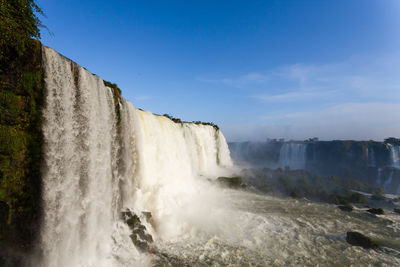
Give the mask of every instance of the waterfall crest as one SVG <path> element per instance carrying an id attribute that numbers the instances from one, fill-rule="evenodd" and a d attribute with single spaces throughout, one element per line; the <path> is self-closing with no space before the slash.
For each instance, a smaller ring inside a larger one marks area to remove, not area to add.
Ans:
<path id="1" fill-rule="evenodd" d="M 168 227 L 182 219 L 182 214 L 189 204 L 198 201 L 209 201 L 207 193 L 210 186 L 206 180 L 228 173 L 232 165 L 227 144 L 221 132 L 210 126 L 173 122 L 168 118 L 137 109 L 129 102 L 121 98 L 121 103 L 115 103 L 112 90 L 104 85 L 103 80 L 67 59 L 49 47 L 43 47 L 43 55 L 46 87 L 47 91 L 43 126 L 44 138 L 43 195 L 44 217 L 41 233 L 41 242 L 44 266 L 124 266 L 136 263 L 146 264 L 148 260 L 136 250 L 129 237 L 129 229 L 120 219 L 120 212 L 124 209 L 128 208 L 140 214 L 143 210 L 151 212 L 154 218 L 154 224 L 149 226 L 156 239 L 180 233 L 171 233 L 172 228 L 179 232 L 180 227 Z M 120 122 L 115 111 L 115 104 L 120 106 Z"/>

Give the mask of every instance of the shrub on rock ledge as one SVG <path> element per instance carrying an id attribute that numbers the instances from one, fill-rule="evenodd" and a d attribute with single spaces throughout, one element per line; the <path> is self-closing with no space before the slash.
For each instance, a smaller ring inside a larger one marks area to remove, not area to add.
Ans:
<path id="1" fill-rule="evenodd" d="M 356 246 L 360 246 L 367 249 L 374 249 L 379 248 L 379 245 L 370 238 L 358 232 L 353 231 L 355 232 L 349 231 L 351 232 L 347 232 L 346 239 L 347 242 L 352 245 Z"/>

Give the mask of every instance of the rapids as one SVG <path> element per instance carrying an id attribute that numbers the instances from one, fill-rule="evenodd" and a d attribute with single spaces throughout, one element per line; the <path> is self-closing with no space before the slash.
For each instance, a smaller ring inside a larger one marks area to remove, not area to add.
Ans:
<path id="1" fill-rule="evenodd" d="M 280 198 L 248 192 L 228 190 L 222 192 L 230 199 L 231 207 L 225 213 L 233 219 L 217 232 L 204 232 L 186 236 L 172 242 L 167 240 L 159 242 L 157 246 L 162 253 L 158 260 L 159 266 L 171 265 L 176 266 L 400 266 L 400 216 L 392 212 L 382 216 L 375 216 L 368 213 L 363 209 L 357 209 L 350 213 L 341 211 L 333 205 L 327 204 L 312 203 L 306 200 L 295 200 L 287 198 Z M 383 245 L 380 250 L 368 250 L 347 244 L 345 237 L 347 231 L 358 231 L 373 238 Z"/>

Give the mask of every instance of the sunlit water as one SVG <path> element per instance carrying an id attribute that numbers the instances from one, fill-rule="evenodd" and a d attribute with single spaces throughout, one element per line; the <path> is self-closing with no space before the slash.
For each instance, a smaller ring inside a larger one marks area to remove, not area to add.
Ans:
<path id="1" fill-rule="evenodd" d="M 223 266 L 352 265 L 380 264 L 385 265 L 400 265 L 399 252 L 399 215 L 390 214 L 380 217 L 369 215 L 362 211 L 345 213 L 332 206 L 264 196 L 253 193 L 223 189 L 211 181 L 217 177 L 231 175 L 235 172 L 225 139 L 221 132 L 211 126 L 175 123 L 165 117 L 139 110 L 123 99 L 116 103 L 111 89 L 105 86 L 102 80 L 49 48 L 44 48 L 43 52 L 46 87 L 46 101 L 43 128 L 44 137 L 43 192 L 44 215 L 40 244 L 42 255 L 36 266 L 56 267 L 163 266 Z M 134 246 L 130 237 L 131 231 L 121 218 L 120 213 L 128 208 L 140 216 L 144 211 L 152 213 L 152 221 L 144 224 L 154 240 L 149 252 L 142 252 Z M 343 238 L 348 230 L 360 231 L 384 244 L 383 249 L 375 251 L 349 246 Z M 116 104 L 120 107 L 120 118 L 115 111 Z"/>
<path id="2" fill-rule="evenodd" d="M 156 244 L 158 254 L 156 262 L 160 266 L 168 265 L 177 266 L 351 266 L 400 266 L 400 215 L 392 213 L 382 216 L 369 215 L 365 210 L 356 210 L 350 213 L 341 211 L 333 205 L 313 203 L 303 200 L 284 199 L 247 192 L 225 190 L 224 193 L 231 201 L 230 211 L 224 211 L 228 219 L 214 228 L 219 231 L 195 231 L 191 233 L 187 233 L 176 239 L 161 241 Z M 369 250 L 349 245 L 344 238 L 347 231 L 358 231 L 373 238 L 383 245 L 380 250 Z"/>

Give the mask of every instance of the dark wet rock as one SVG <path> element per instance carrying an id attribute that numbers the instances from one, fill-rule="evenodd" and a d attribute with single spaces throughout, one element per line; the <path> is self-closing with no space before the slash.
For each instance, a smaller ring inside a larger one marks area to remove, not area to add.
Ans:
<path id="1" fill-rule="evenodd" d="M 350 212 L 354 209 L 353 208 L 351 205 L 338 205 L 337 207 L 341 210 L 343 211 Z"/>
<path id="2" fill-rule="evenodd" d="M 131 235 L 130 236 L 130 237 L 133 243 L 136 247 L 142 251 L 148 251 L 149 249 L 149 245 L 148 243 L 137 238 L 138 237 L 134 234 L 133 234 Z"/>
<path id="3" fill-rule="evenodd" d="M 373 214 L 380 215 L 384 214 L 384 212 L 382 208 L 371 208 L 367 210 L 368 212 Z"/>
<path id="4" fill-rule="evenodd" d="M 374 194 L 371 196 L 371 200 L 378 201 L 378 202 L 382 202 L 386 200 L 386 197 L 380 194 Z"/>
<path id="5" fill-rule="evenodd" d="M 9 212 L 9 207 L 7 203 L 3 201 L 0 200 L 0 235 L 3 231 L 3 230 L 6 226 L 8 220 Z"/>
<path id="6" fill-rule="evenodd" d="M 302 196 L 298 193 L 296 191 L 292 191 L 289 195 L 290 197 L 295 198 L 301 198 Z"/>
<path id="7" fill-rule="evenodd" d="M 346 241 L 350 244 L 354 246 L 360 246 L 367 249 L 372 249 L 379 248 L 379 245 L 370 238 L 358 232 L 347 232 L 346 239 Z"/>
<path id="8" fill-rule="evenodd" d="M 133 212 L 129 210 L 126 211 L 123 211 L 121 214 L 123 220 L 124 220 L 131 230 L 132 235 L 131 233 L 130 237 L 134 245 L 139 249 L 143 251 L 148 251 L 153 240 L 152 236 L 148 233 L 146 228 L 142 223 L 138 215 L 137 215 Z M 149 212 L 143 212 L 143 214 L 148 221 L 151 217 L 151 213 Z"/>
<path id="9" fill-rule="evenodd" d="M 151 218 L 152 220 L 152 216 L 151 212 L 142 211 L 142 213 L 144 216 L 147 222 L 150 222 Z"/>
<path id="10" fill-rule="evenodd" d="M 243 182 L 242 178 L 237 176 L 238 177 L 218 177 L 216 181 L 221 185 L 226 187 L 233 188 L 238 188 L 245 187 L 245 185 Z"/>

